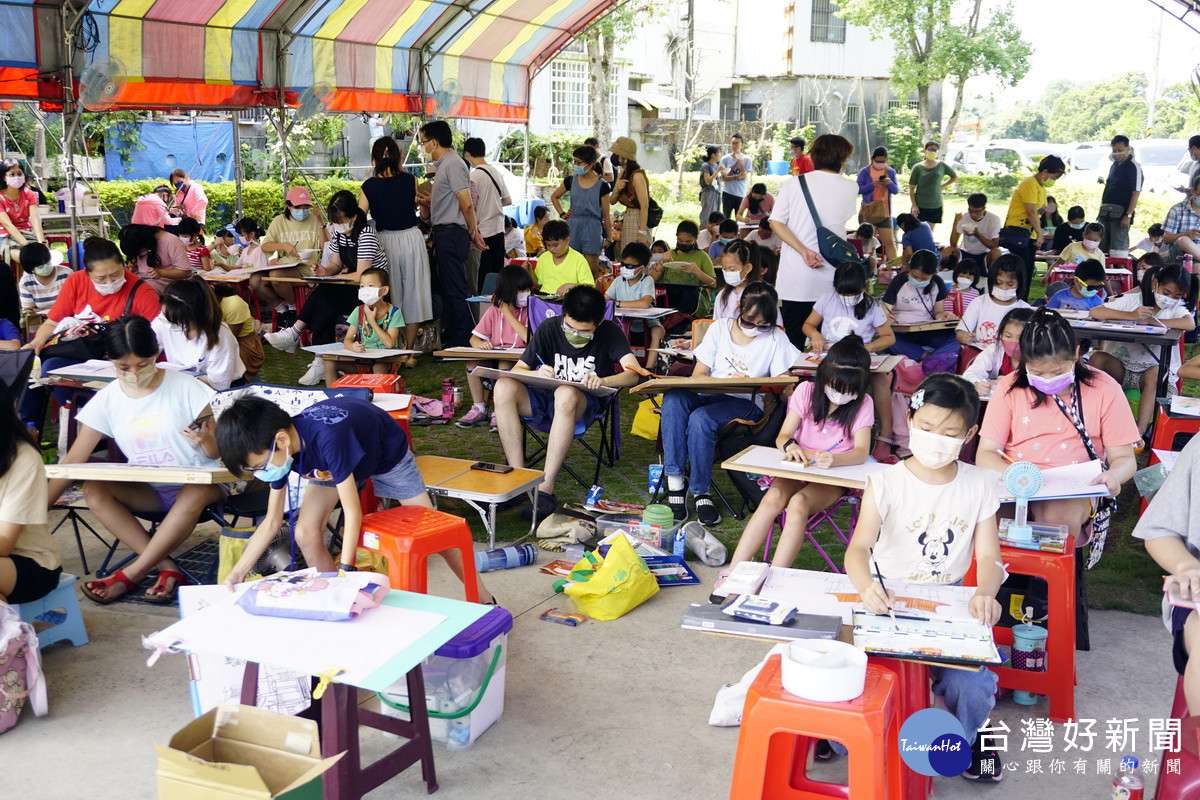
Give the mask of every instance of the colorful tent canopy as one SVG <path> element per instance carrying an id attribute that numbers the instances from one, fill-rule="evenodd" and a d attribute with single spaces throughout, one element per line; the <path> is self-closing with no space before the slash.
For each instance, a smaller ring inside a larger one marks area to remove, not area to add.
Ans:
<path id="1" fill-rule="evenodd" d="M 331 111 L 419 112 L 423 109 L 446 116 L 515 121 L 527 120 L 529 78 L 574 36 L 618 0 L 0 0 L 0 99 L 36 99 L 52 105 L 63 100 L 62 81 L 67 58 L 64 31 L 77 24 L 75 76 L 101 58 L 118 59 L 125 69 L 125 82 L 113 103 L 114 107 L 211 109 L 279 105 L 281 87 L 285 104 L 293 104 L 307 86 L 328 86 Z"/>

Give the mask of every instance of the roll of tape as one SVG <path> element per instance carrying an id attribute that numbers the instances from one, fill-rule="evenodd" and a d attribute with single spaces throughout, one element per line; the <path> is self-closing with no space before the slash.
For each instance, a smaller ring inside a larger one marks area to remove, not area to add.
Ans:
<path id="1" fill-rule="evenodd" d="M 844 702 L 859 697 L 864 690 L 867 656 L 863 650 L 853 645 L 835 640 L 796 640 L 789 645 L 781 658 L 781 682 L 786 691 L 804 699 L 822 702 Z"/>

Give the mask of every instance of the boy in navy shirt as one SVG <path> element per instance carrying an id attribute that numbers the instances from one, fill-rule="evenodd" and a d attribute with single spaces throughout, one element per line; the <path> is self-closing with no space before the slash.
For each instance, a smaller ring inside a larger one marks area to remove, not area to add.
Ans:
<path id="1" fill-rule="evenodd" d="M 903 248 L 902 263 L 906 268 L 913 253 L 920 250 L 928 250 L 935 253 L 939 252 L 936 246 L 929 223 L 920 221 L 913 214 L 901 214 L 896 217 L 897 224 L 903 232 L 902 244 Z"/>
<path id="2" fill-rule="evenodd" d="M 397 501 L 401 504 L 433 508 L 404 431 L 387 413 L 365 400 L 354 398 L 331 398 L 314 404 L 292 417 L 268 399 L 250 396 L 240 398 L 218 417 L 215 432 L 218 448 L 226 467 L 235 474 L 249 473 L 272 486 L 267 511 L 225 582 L 230 587 L 244 580 L 283 524 L 289 473 L 294 472 L 309 481 L 294 523 L 294 538 L 309 565 L 323 572 L 334 570 L 334 562 L 322 539 L 326 524 L 339 500 L 343 510 L 344 531 L 341 569 L 352 569 L 363 517 L 357 483 L 371 478 L 376 496 Z M 455 574 L 462 578 L 462 563 L 458 550 L 442 553 Z M 492 602 L 492 595 L 479 582 L 480 601 Z"/>

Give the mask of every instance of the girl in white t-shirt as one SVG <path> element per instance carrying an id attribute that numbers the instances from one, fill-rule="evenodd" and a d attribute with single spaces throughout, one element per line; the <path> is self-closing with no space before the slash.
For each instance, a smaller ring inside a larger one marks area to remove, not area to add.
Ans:
<path id="1" fill-rule="evenodd" d="M 244 217 L 235 224 L 235 231 L 245 244 L 239 252 L 235 268 L 251 268 L 269 266 L 269 260 L 267 254 L 261 249 L 260 238 L 266 234 L 254 218 Z"/>
<path id="2" fill-rule="evenodd" d="M 880 304 L 867 293 L 866 275 L 861 265 L 852 262 L 840 265 L 835 271 L 832 292 L 819 299 L 802 328 L 808 338 L 813 352 L 820 353 L 833 344 L 852 334 L 866 343 L 865 348 L 870 354 L 886 352 L 895 342 L 895 336 Z M 871 392 L 880 428 L 873 455 L 877 460 L 895 464 L 895 458 L 892 454 L 891 375 L 871 373 Z"/>
<path id="3" fill-rule="evenodd" d="M 892 605 L 900 581 L 960 584 L 974 559 L 977 566 L 977 590 L 967 605 L 972 616 L 990 626 L 998 622 L 1002 608 L 995 598 L 1004 577 L 995 516 L 998 509 L 995 472 L 958 461 L 960 448 L 976 433 L 980 402 L 974 388 L 959 376 L 944 374 L 928 377 L 911 396 L 909 416 L 911 458 L 869 475 L 856 528 L 845 555 L 845 568 L 869 613 L 886 614 Z M 959 718 L 969 740 L 974 740 L 993 707 L 997 676 L 988 669 L 965 670 L 931 666 L 934 693 L 944 697 L 948 710 Z M 998 767 L 995 755 L 974 744 L 972 762 L 964 778 L 1000 780 L 1001 770 L 988 771 L 985 765 Z"/>
<path id="4" fill-rule="evenodd" d="M 870 357 L 860 338 L 852 334 L 833 345 L 819 366 L 814 381 L 799 383 L 788 402 L 786 417 L 776 439 L 776 447 L 783 450 L 783 461 L 811 463 L 821 469 L 862 464 L 868 457 L 874 418 L 872 400 L 866 395 L 870 374 Z M 796 479 L 775 477 L 741 535 L 729 567 L 755 557 L 780 513 L 786 511 L 783 530 L 770 563 L 790 569 L 803 543 L 810 516 L 831 506 L 846 492 L 846 488 Z"/>
<path id="5" fill-rule="evenodd" d="M 944 309 L 943 303 L 948 293 L 944 284 L 936 275 L 938 267 L 938 256 L 930 250 L 918 250 L 911 256 L 908 272 L 897 275 L 890 283 L 881 301 L 891 324 L 910 325 L 954 318 L 952 314 Z M 923 367 L 927 373 L 952 370 L 960 347 L 952 331 L 940 329 L 896 333 L 896 342 L 889 348 L 889 352 L 907 357 L 915 361 L 928 363 Z"/>
<path id="6" fill-rule="evenodd" d="M 1143 278 L 1140 291 L 1122 294 L 1091 310 L 1090 315 L 1097 320 L 1118 320 L 1143 321 L 1153 318 L 1169 328 L 1190 331 L 1195 328 L 1195 321 L 1185 302 L 1192 288 L 1192 275 L 1177 265 L 1150 268 Z M 1158 359 L 1142 344 L 1108 341 L 1102 351 L 1091 354 L 1088 365 L 1107 372 L 1126 389 L 1139 389 L 1143 399 L 1155 397 L 1159 373 Z M 1138 409 L 1137 422 L 1139 433 L 1144 436 L 1152 420 L 1156 403 L 1141 402 Z M 1179 349 L 1172 347 L 1171 352 L 1170 377 L 1168 384 L 1168 394 L 1175 394 L 1180 366 Z"/>
<path id="7" fill-rule="evenodd" d="M 991 266 L 988 281 L 989 295 L 981 295 L 968 305 L 955 333 L 960 344 L 981 349 L 998 340 L 1001 320 L 1012 308 L 1029 308 L 1029 304 L 1018 298 L 1024 289 L 1022 285 L 1024 266 L 1019 256 L 1007 254 L 997 259 Z"/>
<path id="8" fill-rule="evenodd" d="M 156 366 L 160 346 L 148 321 L 138 316 L 125 316 L 110 323 L 104 335 L 105 350 L 119 377 L 97 393 L 79 413 L 77 438 L 61 463 L 85 463 L 104 436 L 112 439 L 132 465 L 211 468 L 219 466 L 210 404 L 214 390 L 189 375 Z M 214 484 L 169 484 L 96 481 L 86 481 L 82 488 L 90 510 L 115 537 L 138 554 L 133 562 L 104 579 L 82 583 L 83 594 L 99 604 L 109 604 L 132 589 L 151 571 L 158 570 L 157 582 L 144 595 L 148 603 L 170 604 L 185 578 L 170 557 L 171 552 L 192 533 L 205 507 L 226 498 L 224 487 Z M 133 512 L 166 513 L 152 538 Z M 52 505 L 72 481 L 57 478 L 48 483 L 48 503 Z"/>
<path id="9" fill-rule="evenodd" d="M 1020 338 L 1026 324 L 1033 315 L 1033 308 L 1013 308 L 1004 317 L 1000 326 L 1000 339 L 982 350 L 963 372 L 964 379 L 973 384 L 981 397 L 989 397 L 998 378 L 1015 371 L 1021 363 Z"/>
<path id="10" fill-rule="evenodd" d="M 690 488 L 698 521 L 705 525 L 719 524 L 721 517 L 709 493 L 718 432 L 724 425 L 737 418 L 756 420 L 762 416 L 761 402 L 748 393 L 728 394 L 699 393 L 684 389 L 672 389 L 663 396 L 660 427 L 668 489 L 666 501 L 678 522 L 687 519 L 687 493 Z M 779 295 L 770 284 L 759 281 L 748 284 L 742 294 L 738 318 L 713 322 L 694 352 L 696 364 L 692 377 L 737 378 L 777 377 L 787 374 L 800 354 L 779 326 Z"/>
<path id="11" fill-rule="evenodd" d="M 748 240 L 736 239 L 724 247 L 716 266 L 719 272 L 719 281 L 724 286 L 716 294 L 714 302 L 713 320 L 731 319 L 737 316 L 742 293 L 746 285 L 752 282 L 764 280 L 768 283 L 773 283 L 775 275 L 766 275 L 764 258 L 770 258 L 757 243 Z"/>
<path id="12" fill-rule="evenodd" d="M 212 290 L 200 276 L 172 283 L 161 297 L 161 313 L 151 323 L 167 361 L 173 365 L 194 374 L 203 382 L 219 391 L 244 382 L 245 366 L 241 358 L 238 340 L 223 318 L 219 302 Z"/>

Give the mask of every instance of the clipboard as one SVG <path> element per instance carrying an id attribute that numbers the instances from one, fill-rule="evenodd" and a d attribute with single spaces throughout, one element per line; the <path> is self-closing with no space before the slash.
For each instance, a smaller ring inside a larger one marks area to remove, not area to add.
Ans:
<path id="1" fill-rule="evenodd" d="M 652 379 L 630 389 L 631 393 L 646 395 L 658 395 L 674 389 L 682 389 L 703 393 L 740 393 L 753 392 L 765 387 L 787 387 L 797 384 L 799 380 L 796 376 L 781 376 L 777 377 L 749 378 L 676 377 Z"/>
<path id="2" fill-rule="evenodd" d="M 235 482 L 241 480 L 223 467 L 204 467 L 169 465 L 155 466 L 124 463 L 89 462 L 87 463 L 53 464 L 45 466 L 46 476 L 51 479 L 112 481 L 119 482 L 151 482 L 173 484 L 214 484 Z"/>
<path id="3" fill-rule="evenodd" d="M 617 393 L 618 389 L 610 387 L 603 387 L 596 389 L 588 389 L 578 382 L 549 377 L 531 372 L 516 372 L 486 367 L 478 367 L 471 371 L 476 376 L 493 380 L 504 378 L 511 378 L 527 385 L 539 388 L 554 389 L 560 386 L 570 386 L 590 395 L 598 397 L 605 397 Z"/>
<path id="4" fill-rule="evenodd" d="M 932 320 L 927 322 L 904 324 L 892 324 L 891 328 L 894 332 L 907 333 L 940 330 L 947 330 L 956 328 L 961 321 L 956 318 L 943 320 Z"/>

